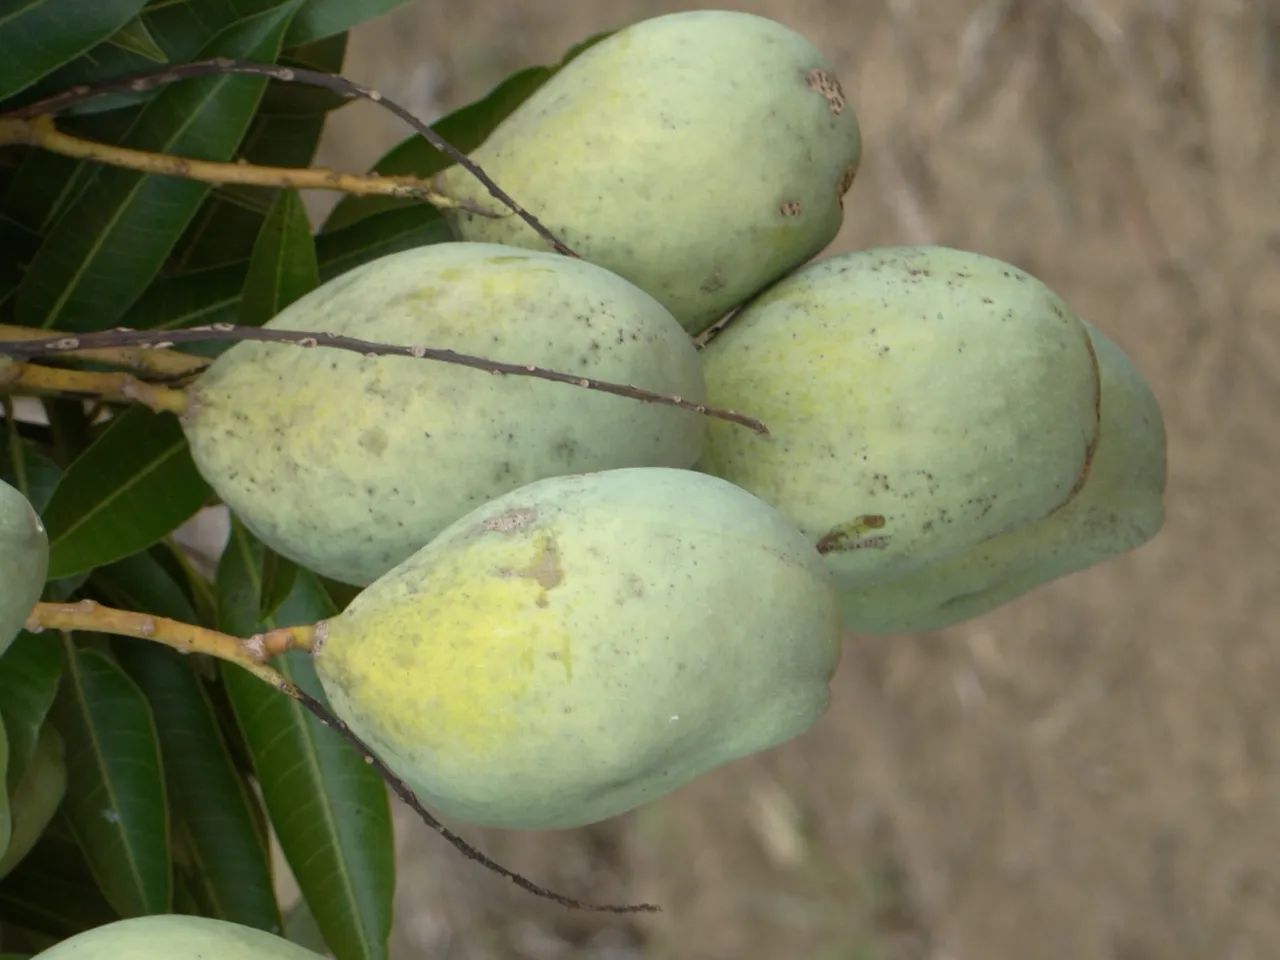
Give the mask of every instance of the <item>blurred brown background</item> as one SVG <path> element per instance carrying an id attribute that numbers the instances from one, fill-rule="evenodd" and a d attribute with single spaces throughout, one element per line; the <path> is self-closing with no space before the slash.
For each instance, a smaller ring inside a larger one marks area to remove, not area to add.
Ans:
<path id="1" fill-rule="evenodd" d="M 767 755 L 727 767 L 647 809 L 592 829 L 544 835 L 462 831 L 503 862 L 566 893 L 594 899 L 660 901 L 666 912 L 639 920 L 575 913 L 541 903 L 461 858 L 436 837 L 401 815 L 397 958 L 672 960 L 1001 960 L 1051 958 L 1270 960 L 1280 956 L 1280 571 L 1275 478 L 1280 458 L 1280 3 L 1265 0 L 764 0 L 723 5 L 772 16 L 805 33 L 835 62 L 864 128 L 865 156 L 834 251 L 900 242 L 951 244 L 1011 260 L 1040 277 L 1127 350 L 1150 379 L 1167 415 L 1171 469 L 1166 530 L 1137 553 L 1046 587 L 987 617 L 938 634 L 857 640 L 847 649 L 829 714 L 811 733 Z M 422 0 L 355 34 L 346 72 L 431 117 L 473 99 L 521 65 L 551 62 L 587 34 L 694 4 L 648 0 Z M 336 116 L 321 162 L 360 170 L 406 132 L 366 105 Z"/>

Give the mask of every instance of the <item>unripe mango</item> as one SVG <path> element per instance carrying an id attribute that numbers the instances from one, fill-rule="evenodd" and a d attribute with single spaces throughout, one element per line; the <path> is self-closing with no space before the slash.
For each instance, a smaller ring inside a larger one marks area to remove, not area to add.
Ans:
<path id="1" fill-rule="evenodd" d="M 813 256 L 835 236 L 842 219 L 842 201 L 861 160 L 859 125 L 830 65 L 806 39 L 781 24 L 760 17 L 728 11 L 692 11 L 645 20 L 607 37 L 571 61 L 505 120 L 471 156 L 499 185 L 579 254 L 626 277 L 661 301 L 690 332 L 697 332 L 779 276 Z M 439 191 L 492 213 L 488 218 L 463 209 L 446 212 L 461 238 L 545 249 L 545 242 L 460 166 L 436 176 Z"/>
<path id="2" fill-rule="evenodd" d="M 17 490 L 0 479 L 0 655 L 6 650 L 39 600 L 44 585 L 48 559 L 48 538 L 39 517 L 25 497 Z"/>
<path id="3" fill-rule="evenodd" d="M 770 437 L 712 427 L 701 468 L 742 486 L 779 508 L 823 551 L 842 591 L 884 583 L 972 548 L 983 541 L 1042 519 L 1071 499 L 1085 481 L 1098 434 L 1100 378 L 1087 331 L 1054 294 L 1031 276 L 999 260 L 940 247 L 867 250 L 814 263 L 783 280 L 745 308 L 703 351 L 709 396 L 714 403 L 751 411 L 770 427 Z"/>
<path id="4" fill-rule="evenodd" d="M 716 766 L 802 733 L 824 711 L 839 649 L 839 602 L 821 559 L 800 533 L 765 503 L 724 481 L 690 471 L 638 468 L 542 480 L 504 495 L 463 517 L 417 554 L 361 593 L 342 614 L 320 625 L 314 663 L 333 708 L 430 806 L 473 823 L 525 829 L 566 828 L 598 821 L 648 802 Z"/>
<path id="5" fill-rule="evenodd" d="M 36 960 L 182 960 L 322 960 L 321 956 L 289 941 L 261 930 L 225 921 L 198 916 L 161 914 L 125 919 L 88 930 L 61 942 L 37 955 Z"/>
<path id="6" fill-rule="evenodd" d="M 66 767 L 63 741 L 51 722 L 45 722 L 39 731 L 35 746 L 27 765 L 9 798 L 11 830 L 7 845 L 0 852 L 0 878 L 5 877 L 32 849 L 52 819 L 64 796 L 66 784 Z"/>
<path id="7" fill-rule="evenodd" d="M 846 590 L 842 596 L 847 624 L 862 632 L 891 632 L 936 629 L 982 613 L 1056 577 L 1079 570 L 1141 545 L 1155 535 L 1165 519 L 1162 500 L 1166 478 L 1165 436 L 1160 407 L 1145 380 L 1117 345 L 1086 323 L 1100 365 L 1102 388 L 1100 438 L 1085 485 L 1070 501 L 1041 521 L 989 540 L 946 561 L 869 588 Z"/>
<path id="8" fill-rule="evenodd" d="M 225 352 L 195 384 L 184 426 L 196 464 L 220 497 L 273 549 L 329 577 L 364 586 L 415 552 L 453 520 L 491 498 L 540 477 L 604 468 L 647 465 L 689 467 L 699 455 L 706 428 L 702 417 L 687 411 L 524 377 L 500 376 L 432 361 L 245 342 Z M 553 254 L 482 244 L 447 243 L 393 254 L 354 269 L 304 296 L 271 320 L 268 327 L 343 334 L 374 341 L 435 347 L 637 385 L 697 401 L 704 393 L 700 362 L 686 334 L 662 306 L 628 282 L 592 264 Z"/>

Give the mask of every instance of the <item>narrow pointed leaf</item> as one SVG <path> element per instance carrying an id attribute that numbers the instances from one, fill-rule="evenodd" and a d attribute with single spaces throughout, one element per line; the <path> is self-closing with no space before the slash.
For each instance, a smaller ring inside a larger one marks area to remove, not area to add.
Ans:
<path id="1" fill-rule="evenodd" d="M 0 660 L 0 714 L 8 734 L 10 749 L 7 787 L 12 790 L 25 772 L 36 747 L 40 730 L 52 706 L 63 670 L 63 661 L 57 641 L 50 635 L 36 635 L 23 631 L 18 635 Z"/>
<path id="2" fill-rule="evenodd" d="M 147 696 L 157 719 L 173 814 L 184 824 L 193 873 L 199 875 L 211 916 L 279 933 L 283 926 L 274 895 L 266 838 L 258 832 L 248 791 L 236 771 L 207 694 L 184 659 L 178 653 L 152 644 L 135 642 L 116 645 L 122 665 Z"/>
<path id="3" fill-rule="evenodd" d="M 9 802 L 9 789 L 2 789 L 0 793 L 0 855 L 8 849 L 12 826 Z M 9 763 L 9 742 L 5 730 L 2 713 L 0 713 L 0 783 L 7 782 Z"/>
<path id="4" fill-rule="evenodd" d="M 140 17 L 136 17 L 110 36 L 107 43 L 140 56 L 149 61 L 159 64 L 167 62 L 168 58 L 164 50 L 157 42 L 146 25 L 146 21 Z"/>
<path id="5" fill-rule="evenodd" d="M 320 234 L 315 238 L 321 280 L 326 281 L 362 264 L 394 252 L 452 240 L 453 236 L 447 223 L 435 208 L 423 204 L 389 210 L 367 217 L 340 230 Z"/>
<path id="6" fill-rule="evenodd" d="M 11 96 L 113 34 L 143 8 L 146 0 L 97 0 L 89 4 L 81 0 L 27 0 L 6 3 L 0 11 L 0 100 Z"/>
<path id="7" fill-rule="evenodd" d="M 137 329 L 172 329 L 236 321 L 240 297 L 247 269 L 247 261 L 157 279 L 123 317 L 124 325 Z"/>
<path id="8" fill-rule="evenodd" d="M 331 950 L 339 960 L 386 958 L 394 885 L 394 860 L 389 807 L 384 785 L 353 749 L 294 703 L 237 668 L 223 664 L 223 676 L 252 757 L 271 821 L 288 861 Z M 219 570 L 219 584 L 227 587 L 221 608 L 222 629 L 241 634 L 261 626 L 310 623 L 335 612 L 326 595 L 312 574 L 299 570 L 292 594 L 269 622 L 254 623 L 262 602 L 260 572 L 265 549 L 237 524 Z M 275 666 L 310 693 L 323 700 L 323 693 L 307 655 L 295 652 L 273 660 Z"/>
<path id="9" fill-rule="evenodd" d="M 66 742 L 68 779 L 64 809 L 74 835 L 103 894 L 121 916 L 168 912 L 172 895 L 167 804 L 157 732 L 145 696 L 116 663 L 98 651 L 67 646 L 67 670 L 56 708 L 57 725 Z"/>
<path id="10" fill-rule="evenodd" d="M 43 513 L 48 501 L 60 478 L 61 471 L 56 464 L 33 443 L 19 436 L 14 423 L 9 421 L 5 435 L 6 442 L 0 445 L 0 478 L 22 492 L 38 513 Z"/>
<path id="11" fill-rule="evenodd" d="M 47 830 L 34 848 L 0 884 L 0 921 L 42 934 L 62 938 L 114 921 L 119 918 L 97 887 L 75 843 Z"/>
<path id="12" fill-rule="evenodd" d="M 279 933 L 283 924 L 274 896 L 266 837 L 258 827 L 257 804 L 237 772 L 206 689 L 193 672 L 191 660 L 158 645 L 137 641 L 120 641 L 114 646 L 121 665 L 145 694 L 156 718 L 173 816 L 181 824 L 190 860 L 186 867 L 199 881 L 202 902 L 211 916 Z M 183 589 L 151 554 L 141 553 L 95 572 L 93 584 L 117 605 L 193 623 L 197 618 Z"/>
<path id="13" fill-rule="evenodd" d="M 407 0 L 364 0 L 358 3 L 347 0 L 307 0 L 292 24 L 286 39 L 286 46 L 292 46 L 308 43 L 340 33 L 362 22 L 375 18 L 407 2 Z"/>
<path id="14" fill-rule="evenodd" d="M 50 579 L 66 577 L 138 552 L 167 534 L 196 512 L 210 493 L 193 462 L 177 418 L 134 407 L 118 416 L 101 437 L 65 471 L 43 514 L 50 541 Z"/>
<path id="15" fill-rule="evenodd" d="M 112 327 L 148 286 L 208 192 L 208 185 L 177 178 L 146 175 L 117 168 L 99 169 L 72 212 L 58 221 L 31 263 L 16 296 L 17 317 L 22 324 L 72 330 L 92 330 Z M 142 109 L 122 144 L 144 150 L 220 160 L 229 160 L 246 131 L 266 83 L 262 79 L 221 75 L 168 86 Z M 240 21 L 218 35 L 201 53 L 202 57 L 219 56 L 274 61 L 294 3 Z"/>
<path id="16" fill-rule="evenodd" d="M 306 213 L 300 194 L 293 189 L 280 193 L 264 221 L 253 250 L 241 303 L 240 322 L 245 325 L 260 326 L 298 298 L 316 287 L 319 282 L 315 247 Z"/>

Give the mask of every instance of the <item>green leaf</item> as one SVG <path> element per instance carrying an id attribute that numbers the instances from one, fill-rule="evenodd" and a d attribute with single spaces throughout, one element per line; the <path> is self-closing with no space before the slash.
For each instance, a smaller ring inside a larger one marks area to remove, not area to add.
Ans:
<path id="1" fill-rule="evenodd" d="M 11 790 L 21 778 L 35 752 L 40 730 L 53 704 L 63 670 L 63 658 L 55 635 L 37 635 L 24 631 L 19 633 L 0 660 L 0 714 L 7 732 L 10 750 L 7 788 Z"/>
<path id="2" fill-rule="evenodd" d="M 213 37 L 238 20 L 276 5 L 280 0 L 254 0 L 250 2 L 223 0 L 152 0 L 141 15 L 143 25 L 171 64 L 195 60 Z M 42 95 L 76 85 L 121 76 L 154 68 L 154 64 L 145 56 L 116 44 L 108 39 L 47 77 L 32 91 Z M 150 92 L 95 99 L 75 108 L 77 112 L 96 112 L 118 109 L 121 104 L 136 103 L 153 98 L 156 94 Z"/>
<path id="3" fill-rule="evenodd" d="M 211 916 L 279 933 L 283 923 L 274 896 L 266 837 L 259 832 L 251 796 L 236 770 L 207 693 L 182 655 L 152 643 L 123 641 L 114 645 L 123 667 L 145 693 L 155 714 L 167 777 L 172 812 L 183 827 L 191 860 L 190 872 L 199 883 L 203 901 Z M 160 614 L 149 603 L 140 608 Z M 180 597 L 180 589 L 171 584 L 173 593 Z M 163 600 L 155 606 L 171 606 Z"/>
<path id="4" fill-rule="evenodd" d="M 117 664 L 95 649 L 78 649 L 67 643 L 67 673 L 56 706 L 56 718 L 67 747 L 68 784 L 64 807 L 71 829 L 104 895 L 121 916 L 131 916 L 168 912 L 172 895 L 167 802 L 157 734 L 147 699 Z"/>
<path id="5" fill-rule="evenodd" d="M 114 46 L 133 53 L 154 63 L 160 64 L 168 62 L 168 58 L 163 48 L 159 45 L 141 17 L 136 17 L 111 36 L 107 42 Z"/>
<path id="6" fill-rule="evenodd" d="M 302 168 L 310 165 L 322 133 L 328 111 L 350 101 L 331 92 L 299 84 L 270 82 L 257 113 L 237 155 L 246 162 L 264 166 Z M 175 260 L 184 270 L 248 259 L 266 213 L 279 191 L 275 189 L 233 185 L 215 189 L 180 242 Z M 345 33 L 289 52 L 280 57 L 281 64 L 338 73 L 345 51 Z"/>
<path id="7" fill-rule="evenodd" d="M 118 916 L 95 884 L 82 855 L 74 843 L 47 830 L 34 848 L 0 884 L 0 921 L 44 934 L 62 938 L 117 920 Z"/>
<path id="8" fill-rule="evenodd" d="M 171 177 L 151 176 L 117 168 L 101 168 L 73 209 L 56 223 L 30 265 L 16 296 L 17 318 L 26 325 L 78 330 L 103 329 L 114 325 L 150 283 L 209 190 L 208 185 Z M 245 133 L 265 85 L 263 79 L 222 75 L 168 86 L 144 107 L 122 144 L 137 149 L 222 160 L 229 159 Z M 294 8 L 293 3 L 244 20 L 222 32 L 201 53 L 202 58 L 216 55 L 273 61 L 279 51 L 280 39 Z"/>
<path id="9" fill-rule="evenodd" d="M 177 418 L 133 407 L 117 417 L 106 430 L 64 473 L 43 514 L 50 541 L 50 579 L 60 578 L 112 562 L 141 550 L 163 537 L 195 513 L 210 493 L 194 464 Z"/>
<path id="10" fill-rule="evenodd" d="M 157 279 L 123 317 L 124 325 L 137 329 L 173 329 L 224 322 L 235 322 L 248 262 L 240 262 Z"/>
<path id="11" fill-rule="evenodd" d="M 495 128 L 566 64 L 609 34 L 601 33 L 570 49 L 559 65 L 526 68 L 507 78 L 481 99 L 459 109 L 432 125 L 444 140 L 466 154 L 480 146 Z M 426 178 L 450 166 L 454 162 L 416 133 L 387 152 L 373 167 L 373 171 L 390 176 L 409 175 Z M 415 201 L 392 198 L 347 196 L 336 205 L 323 226 L 323 232 L 339 230 L 375 213 L 407 206 Z"/>
<path id="12" fill-rule="evenodd" d="M 292 701 L 235 667 L 223 664 L 223 676 L 253 761 L 272 824 L 292 869 L 332 952 L 341 960 L 386 957 L 394 886 L 394 859 L 389 808 L 385 788 L 379 778 L 347 743 Z M 237 523 L 219 569 L 221 629 L 243 635 L 262 627 L 311 623 L 336 612 L 318 582 L 309 572 L 299 571 L 292 593 L 273 619 L 260 623 L 255 620 L 262 605 L 261 567 L 266 550 Z M 296 652 L 274 659 L 273 665 L 305 690 L 323 701 L 323 693 L 308 656 Z"/>
<path id="13" fill-rule="evenodd" d="M 293 21 L 285 41 L 287 46 L 305 44 L 340 33 L 360 23 L 381 15 L 408 1 L 406 0 L 363 0 L 357 3 L 350 0 L 308 0 Z"/>
<path id="14" fill-rule="evenodd" d="M 319 281 L 315 247 L 310 231 L 310 226 L 300 194 L 295 190 L 287 190 L 280 193 L 264 221 L 253 250 L 240 308 L 240 324 L 260 326 L 298 298 L 316 287 Z"/>
<path id="15" fill-rule="evenodd" d="M 7 850 L 9 845 L 12 825 L 10 813 L 9 798 L 9 790 L 0 790 L 0 854 Z M 3 717 L 0 713 L 0 780 L 7 780 L 9 764 L 9 745 L 3 722 Z"/>
<path id="16" fill-rule="evenodd" d="M 145 5 L 145 0 L 97 0 L 87 4 L 80 0 L 26 0 L 20 3 L 9 2 L 0 11 L 0 49 L 5 53 L 0 59 L 0 100 L 13 95 L 111 35 L 130 20 Z"/>
<path id="17" fill-rule="evenodd" d="M 16 422 L 8 421 L 4 444 L 0 444 L 0 478 L 22 492 L 37 511 L 42 513 L 61 475 L 59 467 L 33 443 L 22 438 L 18 433 Z"/>
<path id="18" fill-rule="evenodd" d="M 355 267 L 391 253 L 426 245 L 450 241 L 454 238 L 447 223 L 436 209 L 424 204 L 389 210 L 365 218 L 342 229 L 317 235 L 315 239 L 321 280 L 325 282 Z"/>

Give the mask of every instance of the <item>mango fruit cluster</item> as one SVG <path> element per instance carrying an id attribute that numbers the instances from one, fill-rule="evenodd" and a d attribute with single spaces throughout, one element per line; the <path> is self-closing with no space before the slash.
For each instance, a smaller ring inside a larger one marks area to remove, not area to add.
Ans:
<path id="1" fill-rule="evenodd" d="M 1141 544 L 1160 528 L 1166 459 L 1160 408 L 1126 355 L 1031 275 L 987 256 L 940 247 L 879 248 L 807 262 L 836 235 L 862 152 L 856 116 L 830 65 L 808 41 L 778 23 L 735 12 L 693 12 L 644 21 L 593 45 L 529 98 L 473 155 L 499 184 L 582 257 L 560 256 L 459 167 L 440 173 L 435 185 L 460 204 L 449 213 L 458 241 L 393 254 L 337 277 L 285 309 L 267 326 L 426 346 L 623 383 L 751 414 L 768 424 L 767 436 L 681 408 L 416 359 L 253 342 L 233 346 L 193 385 L 183 423 L 198 468 L 224 501 L 271 548 L 328 576 L 365 588 L 346 611 L 318 626 L 315 663 L 334 709 L 428 804 L 467 821 L 513 828 L 563 828 L 592 823 L 654 799 L 718 765 L 797 736 L 824 711 L 843 633 L 931 630 L 976 615 L 1053 578 Z M 0 515 L 8 555 L 0 635 L 12 635 L 29 605 L 37 539 L 28 512 L 9 504 Z M 726 326 L 698 350 L 692 338 L 736 309 Z"/>

